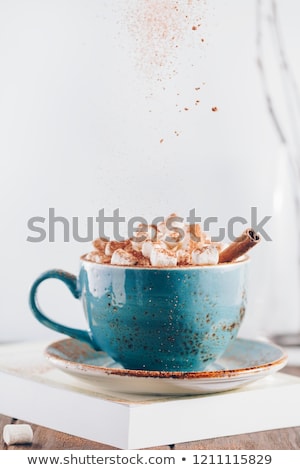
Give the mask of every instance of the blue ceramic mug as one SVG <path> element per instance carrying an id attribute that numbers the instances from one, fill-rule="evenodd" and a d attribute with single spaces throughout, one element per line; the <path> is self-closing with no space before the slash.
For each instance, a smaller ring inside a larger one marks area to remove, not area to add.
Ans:
<path id="1" fill-rule="evenodd" d="M 239 262 L 210 266 L 176 267 L 171 268 L 129 267 L 100 264 L 85 260 L 82 256 L 79 277 L 60 270 L 47 271 L 34 282 L 30 294 L 30 305 L 34 315 L 44 325 L 59 332 L 88 343 L 95 349 L 104 351 L 127 369 L 167 371 L 200 371 L 219 358 L 226 349 L 235 339 L 245 312 L 246 302 L 248 259 Z M 47 317 L 40 309 L 37 302 L 37 287 L 45 280 L 50 278 L 59 279 L 65 283 L 75 297 L 82 300 L 88 327 L 86 331 L 65 326 Z"/>

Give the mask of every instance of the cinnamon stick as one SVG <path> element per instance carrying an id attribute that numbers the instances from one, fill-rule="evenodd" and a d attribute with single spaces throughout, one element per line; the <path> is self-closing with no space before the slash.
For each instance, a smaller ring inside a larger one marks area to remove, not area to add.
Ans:
<path id="1" fill-rule="evenodd" d="M 233 261 L 240 257 L 249 251 L 253 247 L 259 243 L 261 239 L 261 236 L 251 228 L 248 228 L 237 238 L 227 247 L 222 251 L 220 252 L 219 257 L 219 263 L 228 263 Z"/>

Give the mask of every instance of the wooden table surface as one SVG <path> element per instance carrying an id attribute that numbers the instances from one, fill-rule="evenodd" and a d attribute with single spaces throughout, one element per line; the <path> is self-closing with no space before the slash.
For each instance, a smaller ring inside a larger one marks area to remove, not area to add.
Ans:
<path id="1" fill-rule="evenodd" d="M 217 438 L 191 442 L 178 444 L 173 444 L 152 448 L 159 450 L 215 450 L 223 449 L 232 450 L 236 450 L 240 449 L 247 450 L 283 450 L 300 449 L 300 426 L 289 428 L 281 429 Z M 0 443 L 0 450 L 26 449 L 27 450 L 112 450 L 116 448 L 83 439 L 32 424 L 34 435 L 33 443 L 29 445 L 24 445 L 6 446 L 2 437 L 2 430 L 5 424 L 9 424 L 24 423 L 16 417 L 9 417 L 0 415 L 0 428 L 1 432 Z M 295 375 L 300 376 L 300 367 L 293 367 L 287 366 L 281 371 Z"/>

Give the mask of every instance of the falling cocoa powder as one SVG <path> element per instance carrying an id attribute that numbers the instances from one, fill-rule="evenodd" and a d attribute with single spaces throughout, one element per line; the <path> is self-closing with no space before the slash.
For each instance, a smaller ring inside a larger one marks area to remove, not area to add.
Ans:
<path id="1" fill-rule="evenodd" d="M 161 81 L 176 75 L 177 71 L 175 66 L 177 55 L 177 50 L 184 45 L 189 31 L 192 29 L 197 34 L 199 29 L 200 35 L 201 25 L 205 12 L 205 0 L 190 0 L 183 2 L 180 0 L 139 0 L 130 2 L 127 12 L 127 21 L 128 29 L 134 40 L 135 48 L 136 64 L 140 71 L 149 78 Z"/>
<path id="2" fill-rule="evenodd" d="M 128 31 L 133 40 L 133 56 L 137 69 L 151 84 L 151 90 L 153 83 L 165 92 L 169 86 L 169 81 L 181 73 L 180 64 L 180 59 L 182 51 L 193 44 L 201 50 L 205 41 L 206 0 L 131 0 L 126 8 L 126 19 Z M 173 108 L 180 113 L 192 112 L 195 107 L 201 108 L 201 101 L 199 97 L 199 91 L 206 82 L 200 80 L 201 88 L 197 82 L 193 85 L 194 95 L 183 103 L 179 103 L 177 97 Z M 176 96 L 184 94 L 186 90 L 178 90 Z M 210 111 L 217 112 L 219 107 L 213 106 Z M 179 136 L 179 131 L 174 131 L 173 136 Z M 160 144 L 164 143 L 164 139 L 158 137 Z M 196 65 L 190 62 L 190 68 Z"/>

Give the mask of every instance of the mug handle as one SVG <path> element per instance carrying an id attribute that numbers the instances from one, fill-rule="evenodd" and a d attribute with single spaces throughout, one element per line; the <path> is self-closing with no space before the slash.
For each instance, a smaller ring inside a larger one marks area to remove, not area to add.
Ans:
<path id="1" fill-rule="evenodd" d="M 76 339 L 86 342 L 93 347 L 92 341 L 88 332 L 88 331 L 77 329 L 60 324 L 49 318 L 40 310 L 37 299 L 37 293 L 39 285 L 44 281 L 51 278 L 59 280 L 66 284 L 73 295 L 76 299 L 80 299 L 80 292 L 77 286 L 77 280 L 76 276 L 65 271 L 56 269 L 55 269 L 44 272 L 40 275 L 33 284 L 30 291 L 29 299 L 29 303 L 32 311 L 37 320 L 47 327 Z"/>

